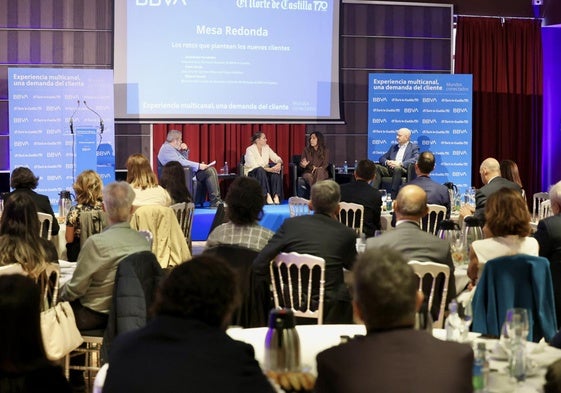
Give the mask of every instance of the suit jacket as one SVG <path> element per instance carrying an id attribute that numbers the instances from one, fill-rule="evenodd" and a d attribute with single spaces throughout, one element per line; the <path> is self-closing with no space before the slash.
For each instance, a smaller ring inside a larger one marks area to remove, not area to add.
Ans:
<path id="1" fill-rule="evenodd" d="M 465 393 L 473 391 L 472 382 L 473 352 L 469 345 L 443 341 L 433 337 L 425 331 L 417 331 L 410 328 L 401 328 L 376 332 L 370 332 L 365 336 L 356 338 L 344 344 L 330 348 L 318 354 L 317 359 L 318 376 L 314 392 L 319 393 L 387 393 L 412 393 Z"/>
<path id="2" fill-rule="evenodd" d="M 430 261 L 447 265 L 450 269 L 449 282 L 447 296 L 447 303 L 456 296 L 456 290 L 454 274 L 454 265 L 452 261 L 449 242 L 426 232 L 421 230 L 418 224 L 410 221 L 405 221 L 399 223 L 394 230 L 387 231 L 380 236 L 368 239 L 367 240 L 366 248 L 368 249 L 386 246 L 403 253 L 406 259 L 411 260 L 426 261 Z M 434 319 L 438 314 L 438 309 L 442 297 L 434 295 L 432 313 Z M 428 293 L 425 291 L 425 300 L 428 300 Z"/>
<path id="3" fill-rule="evenodd" d="M 253 270 L 260 281 L 269 280 L 269 265 L 271 260 L 281 252 L 296 252 L 314 255 L 325 259 L 324 323 L 352 323 L 352 312 L 349 292 L 344 282 L 343 268 L 351 269 L 356 256 L 356 236 L 354 231 L 339 222 L 335 219 L 326 215 L 317 213 L 312 215 L 300 216 L 286 219 L 278 230 L 253 263 Z M 342 307 L 341 313 L 346 312 L 342 319 L 338 319 L 338 306 Z"/>
<path id="4" fill-rule="evenodd" d="M 417 144 L 410 142 L 406 145 L 406 149 L 403 158 L 402 167 L 406 169 L 409 164 L 413 164 L 417 161 L 419 154 L 419 148 Z M 385 165 L 386 160 L 395 160 L 397 153 L 399 149 L 399 145 L 394 143 L 385 154 L 380 157 L 379 161 L 381 165 Z"/>
<path id="5" fill-rule="evenodd" d="M 446 207 L 446 218 L 450 218 L 450 197 L 449 192 L 447 187 L 433 180 L 428 176 L 424 175 L 420 175 L 406 184 L 411 185 L 416 185 L 422 188 L 426 192 L 427 196 L 427 203 L 440 205 Z"/>
<path id="6" fill-rule="evenodd" d="M 34 202 L 36 206 L 38 212 L 50 214 L 53 218 L 53 223 L 51 235 L 54 236 L 58 234 L 60 228 L 56 217 L 54 214 L 49 198 L 45 195 L 39 194 L 34 191 L 30 189 L 24 188 L 16 189 L 11 193 L 23 193 L 28 195 Z"/>
<path id="7" fill-rule="evenodd" d="M 372 187 L 365 181 L 360 180 L 358 181 L 353 181 L 349 183 L 341 185 L 341 201 L 356 203 L 363 205 L 364 207 L 363 231 L 368 238 L 374 236 L 374 232 L 381 229 L 380 221 L 381 209 L 381 194 L 377 189 Z"/>
<path id="8" fill-rule="evenodd" d="M 480 226 L 484 226 L 485 222 L 485 218 L 484 214 L 486 201 L 489 196 L 504 187 L 516 190 L 521 193 L 522 191 L 521 187 L 517 184 L 499 176 L 492 179 L 485 185 L 476 191 L 475 199 L 476 197 L 476 209 L 474 215 L 480 222 Z"/>
<path id="9" fill-rule="evenodd" d="M 232 339 L 221 329 L 207 325 L 198 320 L 160 315 L 141 328 L 118 336 L 113 343 L 109 356 L 109 366 L 103 392 L 170 393 L 188 392 L 207 393 L 223 392 L 240 393 L 270 393 L 274 391 L 256 361 L 252 346 Z"/>

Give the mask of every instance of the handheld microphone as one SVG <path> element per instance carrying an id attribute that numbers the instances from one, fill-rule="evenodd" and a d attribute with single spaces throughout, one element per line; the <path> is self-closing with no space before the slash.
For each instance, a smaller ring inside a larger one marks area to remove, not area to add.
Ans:
<path id="1" fill-rule="evenodd" d="M 69 122 L 69 126 L 71 134 L 74 134 L 73 119 L 74 116 L 79 108 L 80 104 L 80 100 L 77 100 L 77 106 L 70 117 Z"/>
<path id="2" fill-rule="evenodd" d="M 88 109 L 99 117 L 100 123 L 100 134 L 103 134 L 104 128 L 104 123 L 102 118 L 101 115 L 90 107 L 88 105 L 84 99 L 83 102 L 87 109 Z"/>

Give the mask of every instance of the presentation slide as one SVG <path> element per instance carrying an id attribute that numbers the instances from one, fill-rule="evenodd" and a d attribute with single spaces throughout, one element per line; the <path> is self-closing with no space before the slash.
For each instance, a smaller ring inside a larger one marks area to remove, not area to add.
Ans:
<path id="1" fill-rule="evenodd" d="M 260 119 L 316 121 L 339 119 L 339 86 L 338 81 L 339 1 L 293 0 L 128 0 L 115 2 L 115 95 L 117 119 L 200 119 Z"/>
<path id="2" fill-rule="evenodd" d="M 105 184 L 115 180 L 114 129 L 113 74 L 112 70 L 43 68 L 10 68 L 8 72 L 10 147 L 10 169 L 22 166 L 29 167 L 39 179 L 39 185 L 36 191 L 49 196 L 54 211 L 58 210 L 59 193 L 63 190 L 71 190 L 75 178 L 82 170 L 93 169 L 99 173 Z"/>
<path id="3" fill-rule="evenodd" d="M 412 132 L 411 141 L 418 144 L 421 152 L 429 150 L 435 155 L 436 163 L 435 169 L 431 174 L 431 178 L 440 183 L 453 182 L 461 192 L 471 185 L 472 153 L 472 75 L 430 74 L 374 74 L 369 74 L 369 117 L 368 121 L 369 139 L 369 158 L 376 162 L 395 143 L 396 131 L 401 127 L 409 128 Z"/>

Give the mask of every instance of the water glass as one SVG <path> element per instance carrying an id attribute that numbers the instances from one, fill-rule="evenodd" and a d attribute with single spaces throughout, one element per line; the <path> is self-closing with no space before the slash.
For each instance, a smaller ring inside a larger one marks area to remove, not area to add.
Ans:
<path id="1" fill-rule="evenodd" d="M 507 310 L 505 321 L 507 331 L 510 339 L 520 338 L 525 341 L 528 339 L 529 329 L 529 325 L 528 310 L 521 308 L 512 308 Z"/>
<path id="2" fill-rule="evenodd" d="M 458 233 L 454 235 L 454 238 L 450 241 L 452 259 L 455 266 L 461 266 L 464 262 L 465 253 L 465 249 L 463 239 L 461 235 L 458 230 Z"/>
<path id="3" fill-rule="evenodd" d="M 381 195 L 382 206 L 382 210 L 384 210 L 386 209 L 387 191 L 384 189 L 380 189 L 379 191 Z"/>

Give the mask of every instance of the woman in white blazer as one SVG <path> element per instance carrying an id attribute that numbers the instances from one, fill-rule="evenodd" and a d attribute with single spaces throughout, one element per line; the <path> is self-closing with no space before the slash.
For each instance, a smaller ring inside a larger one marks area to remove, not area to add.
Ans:
<path id="1" fill-rule="evenodd" d="M 267 204 L 280 204 L 279 198 L 282 191 L 282 180 L 281 176 L 282 164 L 282 160 L 267 144 L 267 140 L 266 136 L 263 132 L 259 131 L 252 136 L 252 145 L 246 148 L 244 170 L 244 175 L 255 178 L 260 184 L 266 199 Z"/>

